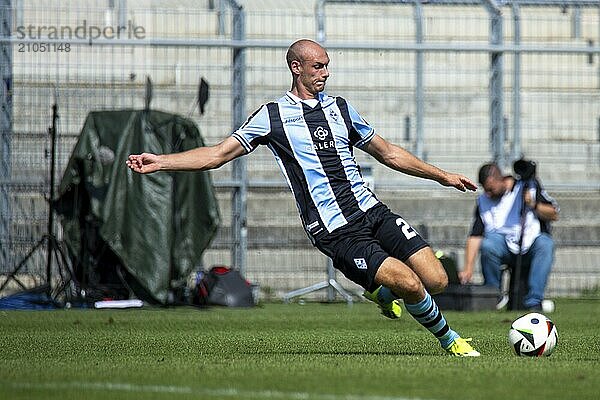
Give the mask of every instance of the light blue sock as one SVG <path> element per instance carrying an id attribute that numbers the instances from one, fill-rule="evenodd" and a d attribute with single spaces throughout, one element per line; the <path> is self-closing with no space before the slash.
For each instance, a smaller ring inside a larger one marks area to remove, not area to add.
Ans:
<path id="1" fill-rule="evenodd" d="M 429 293 L 425 292 L 425 298 L 421 301 L 415 304 L 409 304 L 405 302 L 405 306 L 407 310 L 417 321 L 431 332 L 439 340 L 442 347 L 447 348 L 456 338 L 460 337 L 457 333 L 450 328 L 442 314 L 439 310 L 435 302 Z"/>

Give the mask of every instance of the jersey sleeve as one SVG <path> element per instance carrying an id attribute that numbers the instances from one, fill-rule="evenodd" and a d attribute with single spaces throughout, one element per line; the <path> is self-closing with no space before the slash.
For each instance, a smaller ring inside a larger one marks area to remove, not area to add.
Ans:
<path id="1" fill-rule="evenodd" d="M 368 123 L 355 109 L 352 105 L 342 98 L 338 98 L 338 104 L 344 116 L 345 121 L 349 131 L 349 136 L 351 144 L 356 147 L 361 148 L 367 144 L 375 135 L 375 130 Z"/>
<path id="2" fill-rule="evenodd" d="M 242 126 L 231 135 L 238 140 L 248 154 L 249 153 L 256 149 L 258 145 L 266 143 L 266 138 L 271 130 L 270 120 L 268 110 L 266 105 L 263 105 L 251 115 L 248 118 Z"/>

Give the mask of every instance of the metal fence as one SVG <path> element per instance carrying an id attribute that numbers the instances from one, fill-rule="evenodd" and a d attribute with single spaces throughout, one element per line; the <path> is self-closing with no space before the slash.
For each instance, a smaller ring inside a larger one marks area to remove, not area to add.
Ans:
<path id="1" fill-rule="evenodd" d="M 143 108 L 146 78 L 154 83 L 152 107 L 194 118 L 208 144 L 215 144 L 238 126 L 259 105 L 282 95 L 291 83 L 283 55 L 292 41 L 303 36 L 324 42 L 332 59 L 328 92 L 347 97 L 380 134 L 441 167 L 474 176 L 479 165 L 492 158 L 509 167 L 511 161 L 522 154 L 539 161 L 542 181 L 569 207 L 562 209 L 568 220 L 557 224 L 557 264 L 548 289 L 550 295 L 577 295 L 600 284 L 599 246 L 600 130 L 600 6 L 597 1 L 572 0 L 470 1 L 439 0 L 419 1 L 273 1 L 117 0 L 64 2 L 53 0 L 0 2 L 2 98 L 0 185 L 0 272 L 9 272 L 47 231 L 50 157 L 48 132 L 54 103 L 58 108 L 57 182 L 60 178 L 88 112 L 100 109 Z M 234 265 L 262 286 L 264 296 L 277 296 L 325 279 L 327 260 L 312 248 L 300 227 L 293 200 L 269 152 L 262 148 L 213 173 L 224 222 L 203 263 Z M 359 153 L 357 161 L 372 168 L 376 193 L 426 234 L 434 247 L 456 252 L 460 258 L 473 206 L 473 196 L 453 193 L 423 181 L 393 173 Z M 201 118 L 194 109 L 196 89 L 201 76 L 210 81 L 211 93 L 206 113 Z M 45 266 L 45 256 L 39 253 L 23 271 L 38 281 Z M 346 288 L 359 289 L 339 276 Z"/>

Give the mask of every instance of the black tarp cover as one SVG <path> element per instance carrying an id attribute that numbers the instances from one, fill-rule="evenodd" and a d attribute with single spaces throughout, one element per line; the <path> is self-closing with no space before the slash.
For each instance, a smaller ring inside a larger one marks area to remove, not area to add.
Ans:
<path id="1" fill-rule="evenodd" d="M 57 204 L 69 253 L 76 258 L 81 252 L 83 240 L 91 240 L 83 236 L 82 221 L 93 220 L 100 238 L 116 255 L 129 274 L 143 289 L 155 302 L 166 304 L 172 281 L 185 279 L 192 270 L 200 265 L 201 256 L 213 238 L 220 220 L 218 206 L 209 172 L 160 172 L 148 175 L 139 175 L 129 170 L 125 164 L 128 155 L 149 152 L 160 154 L 177 152 L 205 145 L 200 133 L 193 121 L 174 114 L 151 110 L 93 111 L 88 116 L 60 183 Z"/>

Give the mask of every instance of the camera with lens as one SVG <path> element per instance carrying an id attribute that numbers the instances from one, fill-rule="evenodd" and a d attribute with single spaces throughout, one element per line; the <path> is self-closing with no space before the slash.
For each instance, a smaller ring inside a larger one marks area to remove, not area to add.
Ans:
<path id="1" fill-rule="evenodd" d="M 535 177 L 536 173 L 536 162 L 522 158 L 516 161 L 515 161 L 513 165 L 513 169 L 519 180 L 529 180 Z"/>

